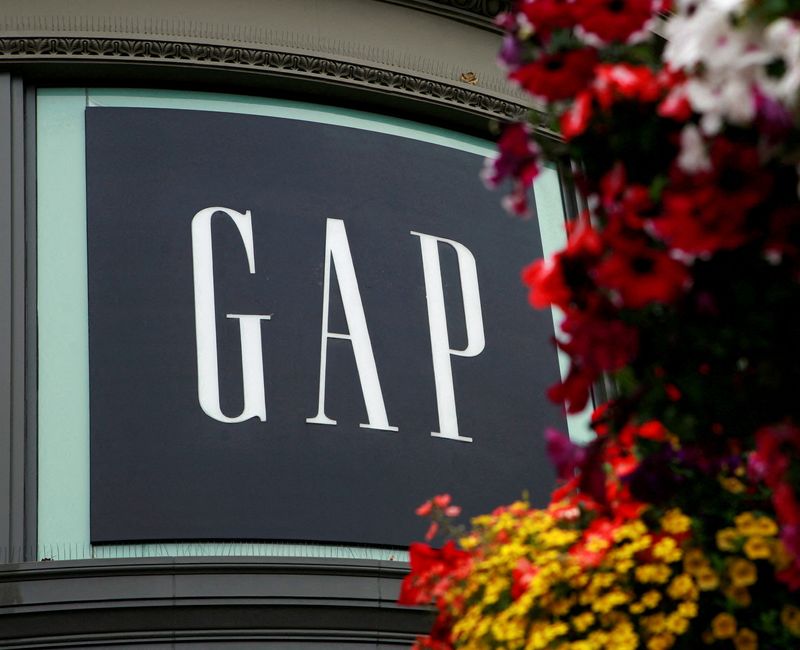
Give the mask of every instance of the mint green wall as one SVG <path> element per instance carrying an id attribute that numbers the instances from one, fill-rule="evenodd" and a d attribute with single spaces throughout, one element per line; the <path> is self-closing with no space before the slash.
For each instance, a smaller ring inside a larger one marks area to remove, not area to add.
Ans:
<path id="1" fill-rule="evenodd" d="M 263 555 L 408 560 L 406 551 L 306 544 L 152 544 L 92 547 L 89 541 L 89 421 L 84 109 L 90 106 L 173 108 L 250 114 L 334 124 L 415 139 L 486 156 L 493 154 L 493 147 L 482 140 L 436 128 L 374 114 L 289 101 L 198 93 L 147 90 L 41 89 L 37 98 L 38 273 L 39 351 L 39 492 L 38 525 L 39 557 L 58 559 L 198 555 Z M 536 200 L 545 255 L 550 254 L 564 245 L 563 212 L 557 173 L 546 168 L 536 183 Z M 571 418 L 570 433 L 574 438 L 582 438 L 585 418 Z M 560 361 L 563 375 L 565 368 L 563 357 Z"/>

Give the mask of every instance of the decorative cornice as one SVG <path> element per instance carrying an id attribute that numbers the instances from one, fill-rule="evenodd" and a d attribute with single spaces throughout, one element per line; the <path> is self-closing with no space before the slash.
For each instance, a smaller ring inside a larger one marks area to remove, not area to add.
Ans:
<path id="1" fill-rule="evenodd" d="M 492 18 L 502 11 L 509 8 L 511 4 L 511 0 L 433 0 L 434 2 L 487 17 Z"/>
<path id="2" fill-rule="evenodd" d="M 480 27 L 494 29 L 493 19 L 502 11 L 509 10 L 513 0 L 382 0 L 390 3 L 403 5 L 435 13 Z"/>
<path id="3" fill-rule="evenodd" d="M 252 48 L 159 40 L 147 40 L 120 38 L 14 37 L 0 39 L 0 64 L 5 60 L 25 62 L 64 61 L 105 61 L 112 60 L 161 64 L 186 64 L 219 68 L 260 71 L 276 75 L 316 78 L 321 81 L 353 85 L 427 101 L 496 119 L 505 120 L 518 118 L 527 110 L 525 106 L 479 90 L 466 83 L 450 83 L 398 71 L 307 54 Z"/>

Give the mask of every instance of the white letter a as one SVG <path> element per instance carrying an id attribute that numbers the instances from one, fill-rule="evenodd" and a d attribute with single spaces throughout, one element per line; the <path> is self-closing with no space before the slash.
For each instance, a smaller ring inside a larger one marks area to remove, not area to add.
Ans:
<path id="1" fill-rule="evenodd" d="M 337 421 L 325 416 L 326 365 L 328 340 L 332 338 L 350 340 L 353 350 L 367 413 L 368 423 L 359 425 L 366 428 L 390 431 L 399 430 L 389 424 L 367 326 L 363 307 L 348 242 L 344 222 L 338 219 L 327 219 L 323 290 L 322 323 L 318 411 L 316 416 L 307 419 L 306 423 L 335 425 Z M 330 281 L 332 265 L 335 267 L 349 334 L 329 332 Z"/>

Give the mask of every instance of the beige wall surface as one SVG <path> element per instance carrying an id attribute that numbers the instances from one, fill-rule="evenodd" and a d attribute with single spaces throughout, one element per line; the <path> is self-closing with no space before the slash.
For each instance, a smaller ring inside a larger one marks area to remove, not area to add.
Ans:
<path id="1" fill-rule="evenodd" d="M 448 17 L 446 9 L 438 13 L 376 0 L 139 0 L 2 0 L 0 18 L 0 39 L 6 39 L 5 56 L 52 57 L 51 52 L 14 52 L 14 40 L 41 37 L 88 39 L 131 39 L 225 46 L 322 57 L 326 59 L 409 74 L 519 103 L 523 101 L 520 94 L 508 85 L 494 61 L 501 39 L 497 31 Z M 476 79 L 470 84 L 461 78 L 465 73 L 473 73 Z"/>

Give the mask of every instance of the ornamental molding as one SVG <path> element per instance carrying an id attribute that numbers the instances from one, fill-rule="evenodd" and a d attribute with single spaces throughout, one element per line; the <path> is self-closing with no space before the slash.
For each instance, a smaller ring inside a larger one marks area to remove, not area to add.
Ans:
<path id="1" fill-rule="evenodd" d="M 422 100 L 504 121 L 520 118 L 529 109 L 524 105 L 481 90 L 466 82 L 448 82 L 406 72 L 310 54 L 224 45 L 158 40 L 121 38 L 69 37 L 24 37 L 0 38 L 0 62 L 23 62 L 72 61 L 76 62 L 109 61 L 174 65 L 178 64 L 247 71 L 257 71 L 279 76 L 303 77 L 364 88 Z M 463 4 L 453 0 L 454 5 Z"/>
<path id="2" fill-rule="evenodd" d="M 511 9 L 512 0 L 382 0 L 386 2 L 407 6 L 414 8 L 433 12 L 463 22 L 490 29 L 495 29 L 493 20 L 499 13 Z"/>

